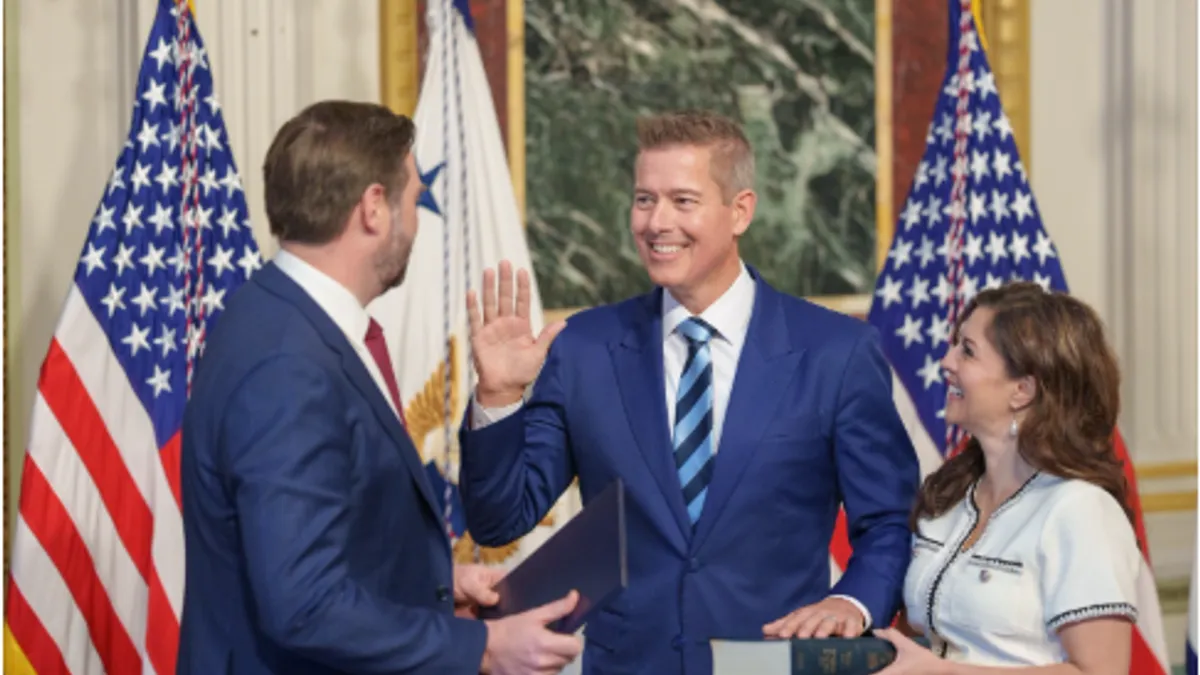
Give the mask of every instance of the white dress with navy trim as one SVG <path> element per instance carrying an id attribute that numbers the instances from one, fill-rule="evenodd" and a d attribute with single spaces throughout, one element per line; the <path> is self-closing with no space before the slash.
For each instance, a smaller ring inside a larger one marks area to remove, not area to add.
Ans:
<path id="1" fill-rule="evenodd" d="M 1067 658 L 1058 635 L 1059 628 L 1076 621 L 1098 617 L 1122 617 L 1136 622 L 1135 585 L 1143 561 L 1130 523 L 1116 499 L 1095 484 L 1038 473 L 994 511 L 980 538 L 968 549 L 960 550 L 980 517 L 974 501 L 974 486 L 962 502 L 937 518 L 921 520 L 912 538 L 912 560 L 905 579 L 904 598 L 909 624 L 929 637 L 935 652 L 950 660 L 996 666 L 1045 665 L 1064 662 Z"/>

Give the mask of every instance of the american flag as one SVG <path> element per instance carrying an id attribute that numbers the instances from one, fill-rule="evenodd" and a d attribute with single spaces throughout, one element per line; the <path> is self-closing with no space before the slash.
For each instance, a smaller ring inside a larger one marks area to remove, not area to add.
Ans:
<path id="1" fill-rule="evenodd" d="M 955 429 L 948 429 L 943 417 L 946 388 L 939 362 L 946 351 L 951 330 L 964 305 L 978 292 L 1014 280 L 1033 280 L 1047 290 L 1068 290 L 1057 250 L 1044 227 L 984 50 L 981 46 L 969 0 L 950 0 L 950 43 L 953 47 L 926 141 L 926 149 L 912 182 L 885 264 L 877 280 L 868 320 L 882 333 L 883 349 L 893 368 L 896 402 L 920 456 L 923 475 L 937 468 L 948 450 L 963 440 Z M 1131 674 L 1169 673 L 1161 615 L 1148 555 L 1138 585 L 1139 620 L 1135 634 Z M 1116 445 L 1131 487 L 1131 505 L 1137 515 L 1136 534 L 1144 552 L 1148 550 L 1131 462 L 1118 433 Z"/>
<path id="2" fill-rule="evenodd" d="M 206 332 L 220 316 L 229 297 L 261 263 L 249 225 L 246 202 L 217 99 L 204 46 L 187 5 L 160 0 L 141 64 L 130 128 L 89 228 L 74 278 L 41 371 L 24 466 L 5 610 L 5 672 L 54 675 L 174 673 L 184 578 L 179 468 L 179 432 L 193 365 L 203 349 Z"/>

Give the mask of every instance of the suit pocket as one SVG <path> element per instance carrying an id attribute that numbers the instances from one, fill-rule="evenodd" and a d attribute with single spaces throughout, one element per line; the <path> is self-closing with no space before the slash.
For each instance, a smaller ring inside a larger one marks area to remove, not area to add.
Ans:
<path id="1" fill-rule="evenodd" d="M 1021 560 L 972 555 L 965 563 L 967 571 L 961 584 L 957 585 L 954 597 L 949 598 L 949 616 L 955 623 L 985 634 L 989 633 L 1008 636 L 1045 634 L 1039 609 L 1036 570 L 1027 568 Z"/>
<path id="2" fill-rule="evenodd" d="M 584 672 L 607 675 L 620 675 L 634 672 L 629 661 L 628 636 L 624 619 L 606 610 L 601 610 L 593 621 L 588 624 L 584 632 L 584 649 L 583 660 Z"/>

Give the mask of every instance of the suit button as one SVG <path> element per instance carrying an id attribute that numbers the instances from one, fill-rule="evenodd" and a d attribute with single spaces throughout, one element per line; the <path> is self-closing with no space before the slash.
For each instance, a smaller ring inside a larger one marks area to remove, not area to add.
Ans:
<path id="1" fill-rule="evenodd" d="M 677 635 L 672 638 L 671 643 L 672 648 L 676 650 L 682 650 L 684 644 L 684 640 L 682 635 Z"/>
<path id="2" fill-rule="evenodd" d="M 447 602 L 452 599 L 452 595 L 451 591 L 448 587 L 444 586 L 439 586 L 436 590 L 436 597 L 439 602 Z"/>
<path id="3" fill-rule="evenodd" d="M 694 557 L 689 559 L 688 564 L 688 568 L 690 572 L 696 572 L 702 567 L 701 562 L 696 558 Z"/>

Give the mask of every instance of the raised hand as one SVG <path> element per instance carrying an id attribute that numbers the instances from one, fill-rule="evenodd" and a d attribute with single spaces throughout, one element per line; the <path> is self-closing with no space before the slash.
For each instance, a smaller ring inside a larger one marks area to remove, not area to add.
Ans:
<path id="1" fill-rule="evenodd" d="M 528 385 L 533 382 L 540 370 L 552 341 L 565 326 L 565 320 L 544 327 L 538 337 L 533 335 L 529 317 L 531 301 L 531 284 L 528 272 L 521 269 L 517 274 L 515 299 L 512 266 L 507 260 L 499 264 L 499 288 L 497 293 L 497 275 L 491 268 L 484 270 L 482 286 L 482 315 L 479 298 L 473 290 L 466 294 L 471 343 L 478 380 L 476 395 L 480 404 L 486 407 L 501 407 L 519 401 Z"/>

